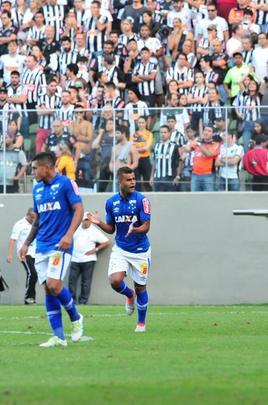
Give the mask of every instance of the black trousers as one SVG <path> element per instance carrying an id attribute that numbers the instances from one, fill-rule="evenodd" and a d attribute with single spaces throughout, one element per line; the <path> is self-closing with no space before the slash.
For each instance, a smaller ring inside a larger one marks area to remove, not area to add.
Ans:
<path id="1" fill-rule="evenodd" d="M 151 175 L 152 165 L 149 157 L 140 157 L 138 166 L 135 170 L 135 175 L 137 182 L 136 190 L 141 191 L 143 187 L 145 192 L 149 192 L 153 190 L 149 182 Z M 143 182 L 140 180 L 143 179 Z"/>
<path id="2" fill-rule="evenodd" d="M 29 255 L 26 255 L 26 261 L 23 261 L 22 264 L 26 271 L 26 282 L 25 299 L 31 298 L 35 300 L 36 296 L 36 292 L 35 288 L 37 281 L 37 273 L 35 267 L 35 259 Z"/>
<path id="3" fill-rule="evenodd" d="M 255 191 L 268 191 L 268 176 L 264 176 L 258 175 L 259 176 L 255 175 L 257 176 L 253 176 L 252 183 L 252 190 Z"/>
<path id="4" fill-rule="evenodd" d="M 101 168 L 100 173 L 99 180 L 99 184 L 98 191 L 101 192 L 105 192 L 108 186 L 108 185 L 112 178 L 112 174 L 109 169 L 109 166 L 105 166 Z"/>
<path id="5" fill-rule="evenodd" d="M 95 261 L 91 261 L 82 263 L 71 262 L 70 268 L 69 279 L 69 289 L 76 304 L 77 302 L 77 283 L 80 276 L 81 276 L 81 290 L 80 294 L 78 298 L 78 304 L 86 304 L 88 301 L 90 293 L 93 273 L 95 264 Z"/>

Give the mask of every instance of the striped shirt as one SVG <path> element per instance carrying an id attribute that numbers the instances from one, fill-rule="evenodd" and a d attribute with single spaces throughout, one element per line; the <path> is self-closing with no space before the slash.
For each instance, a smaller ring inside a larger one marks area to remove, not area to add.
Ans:
<path id="1" fill-rule="evenodd" d="M 211 83 L 211 82 L 216 84 L 219 78 L 219 75 L 212 69 L 206 72 L 203 72 L 205 76 L 205 83 L 207 84 Z"/>
<path id="2" fill-rule="evenodd" d="M 176 130 L 171 133 L 170 140 L 171 143 L 175 143 L 179 148 L 183 146 L 187 143 L 185 135 L 179 131 Z"/>
<path id="3" fill-rule="evenodd" d="M 90 53 L 98 52 L 102 52 L 104 43 L 106 37 L 105 33 L 105 29 L 102 31 L 98 30 L 97 25 L 98 21 L 102 23 L 102 24 L 106 24 L 108 21 L 107 17 L 102 16 L 101 15 L 99 19 L 92 17 L 89 19 L 85 21 L 84 30 L 87 34 L 86 41 L 86 46 Z M 95 34 L 92 33 L 94 30 Z"/>
<path id="4" fill-rule="evenodd" d="M 246 121 L 256 121 L 256 120 L 261 118 L 261 109 L 260 107 L 261 103 L 260 98 L 259 96 L 255 97 L 253 97 L 249 95 L 245 95 L 242 104 L 242 112 L 243 116 Z"/>
<path id="5" fill-rule="evenodd" d="M 213 105 L 212 106 L 211 102 L 209 102 L 204 106 L 203 113 L 203 124 L 206 125 L 214 125 L 216 119 L 219 118 L 224 118 L 225 116 L 225 111 L 222 107 L 224 103 L 220 101 L 218 101 Z"/>
<path id="6" fill-rule="evenodd" d="M 41 27 L 34 26 L 29 29 L 28 33 L 27 40 L 31 40 L 32 39 L 38 41 L 43 40 L 41 39 L 45 38 L 45 32 L 46 26 L 44 25 Z"/>
<path id="7" fill-rule="evenodd" d="M 268 12 L 263 10 L 256 10 L 256 24 L 259 25 L 263 25 L 268 23 Z M 254 8 L 254 4 L 258 4 L 266 5 L 268 4 L 268 0 L 256 0 L 252 2 Z"/>
<path id="8" fill-rule="evenodd" d="M 47 93 L 43 93 L 45 94 L 41 94 L 38 98 L 37 105 L 39 107 L 44 106 L 48 110 L 56 110 L 60 108 L 61 104 L 61 97 L 57 94 L 52 95 L 52 96 Z M 52 116 L 51 114 L 45 115 L 40 115 L 39 118 L 39 127 L 45 129 L 51 129 L 55 118 L 55 112 Z"/>
<path id="9" fill-rule="evenodd" d="M 75 50 L 71 50 L 68 52 L 62 51 L 59 56 L 58 59 L 59 70 L 61 75 L 65 75 L 66 74 L 67 66 L 68 65 L 72 63 L 76 64 L 77 63 L 78 55 L 76 51 Z"/>
<path id="10" fill-rule="evenodd" d="M 253 53 L 254 49 L 252 48 L 248 51 L 243 50 L 242 52 L 243 58 L 243 62 L 246 64 L 251 64 L 252 62 L 253 57 Z"/>
<path id="11" fill-rule="evenodd" d="M 127 47 L 128 42 L 133 39 L 133 41 L 134 39 L 137 43 L 140 38 L 138 34 L 134 33 L 133 32 L 130 36 L 124 35 L 126 34 L 121 34 L 119 35 L 118 44 L 123 45 L 126 47 Z"/>
<path id="12" fill-rule="evenodd" d="M 12 8 L 11 11 L 11 16 L 12 24 L 18 29 L 19 29 L 23 22 L 24 15 L 25 14 L 19 11 L 15 9 L 17 8 Z"/>
<path id="13" fill-rule="evenodd" d="M 10 84 L 7 88 L 8 93 L 8 97 L 12 98 L 16 98 L 24 94 L 23 87 L 22 85 L 16 86 L 18 87 L 14 87 L 11 85 Z M 11 103 L 13 102 L 9 103 L 12 107 L 13 108 L 18 112 L 20 116 L 22 115 L 26 117 L 27 116 L 28 116 L 26 103 Z"/>
<path id="14" fill-rule="evenodd" d="M 179 69 L 177 63 L 174 67 L 170 67 L 167 72 L 166 75 L 166 80 L 175 80 L 181 82 L 187 81 L 189 80 L 194 81 L 194 73 L 193 69 L 191 69 L 184 67 L 183 69 Z M 188 88 L 183 88 L 179 89 L 179 91 L 180 94 L 188 94 Z"/>
<path id="15" fill-rule="evenodd" d="M 189 90 L 189 94 L 191 94 L 194 98 L 199 97 L 204 98 L 207 93 L 208 95 L 208 89 L 206 86 L 202 87 L 197 87 L 199 86 L 195 85 Z M 195 111 L 201 112 L 203 104 L 199 103 L 193 103 L 191 104 L 192 112 L 197 112 Z"/>
<path id="16" fill-rule="evenodd" d="M 24 87 L 24 91 L 27 91 L 27 102 L 30 103 L 37 103 L 37 99 L 39 94 L 45 89 L 46 85 L 46 80 L 45 75 L 40 69 L 36 68 L 32 70 L 25 68 L 22 74 L 21 78 L 21 82 Z"/>
<path id="17" fill-rule="evenodd" d="M 64 12 L 64 6 L 62 5 L 56 5 L 54 6 L 47 4 L 42 7 L 42 8 L 45 20 L 46 27 L 47 25 L 51 25 L 54 27 L 55 31 L 55 38 L 58 42 L 59 41 L 61 33 L 63 32 Z"/>
<path id="18" fill-rule="evenodd" d="M 154 160 L 155 168 L 154 178 L 157 179 L 162 178 L 171 177 L 175 178 L 176 174 L 176 170 L 178 165 L 179 157 L 178 148 L 176 144 L 172 142 L 168 142 L 164 143 L 159 141 L 155 146 L 153 152 L 153 156 Z"/>
<path id="19" fill-rule="evenodd" d="M 148 75 L 152 73 L 157 71 L 157 64 L 149 62 L 145 65 L 140 61 L 136 65 L 133 70 L 133 75 Z M 155 93 L 155 79 L 151 80 L 145 80 L 140 83 L 138 83 L 138 89 L 141 95 L 143 96 L 147 96 L 154 95 Z"/>
<path id="20" fill-rule="evenodd" d="M 55 115 L 55 119 L 62 121 L 63 127 L 64 125 L 64 129 L 67 130 L 69 125 L 74 119 L 74 105 L 70 104 L 67 106 L 63 106 L 58 110 L 57 110 Z"/>

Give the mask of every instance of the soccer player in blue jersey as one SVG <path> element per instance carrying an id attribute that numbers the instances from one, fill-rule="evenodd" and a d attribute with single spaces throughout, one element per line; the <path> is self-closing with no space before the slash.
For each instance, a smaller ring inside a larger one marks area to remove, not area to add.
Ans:
<path id="1" fill-rule="evenodd" d="M 32 241 L 36 238 L 36 254 L 35 263 L 38 276 L 39 282 L 45 286 L 46 298 L 45 302 L 47 314 L 54 336 L 39 346 L 44 347 L 67 346 L 67 342 L 64 335 L 62 321 L 61 306 L 66 310 L 72 323 L 72 341 L 76 342 L 81 339 L 83 332 L 83 317 L 77 310 L 69 290 L 64 287 L 62 281 L 66 273 L 71 258 L 73 234 L 80 224 L 83 216 L 83 208 L 81 198 L 79 195 L 77 186 L 74 181 L 65 176 L 61 176 L 55 172 L 55 166 L 56 158 L 53 152 L 43 152 L 35 156 L 32 162 L 32 167 L 35 172 L 37 183 L 33 190 L 34 210 L 37 215 L 37 219 L 33 223 L 32 228 L 19 253 L 21 260 L 25 260 L 28 248 Z"/>
<path id="2" fill-rule="evenodd" d="M 135 297 L 138 314 L 138 321 L 134 332 L 146 332 L 145 322 L 148 303 L 148 294 L 146 288 L 148 273 L 150 266 L 150 244 L 147 235 L 150 228 L 150 202 L 145 196 L 135 190 L 136 182 L 134 172 L 131 168 L 124 166 L 119 169 L 117 173 L 119 188 L 119 192 L 107 200 L 106 205 L 106 222 L 102 221 L 97 211 L 89 215 L 89 219 L 107 233 L 112 234 L 116 231 L 115 244 L 111 254 L 108 273 L 111 286 L 118 293 L 126 296 L 126 311 L 128 315 L 132 315 L 135 308 Z M 126 285 L 124 278 L 128 273 L 134 281 L 134 291 Z"/>

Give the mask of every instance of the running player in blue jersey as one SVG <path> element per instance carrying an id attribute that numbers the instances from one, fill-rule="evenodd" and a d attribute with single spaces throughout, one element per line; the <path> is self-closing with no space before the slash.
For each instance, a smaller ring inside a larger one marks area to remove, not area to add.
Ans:
<path id="1" fill-rule="evenodd" d="M 126 311 L 129 316 L 134 312 L 135 306 L 135 295 L 138 314 L 138 321 L 134 332 L 146 332 L 145 321 L 148 303 L 148 296 L 146 288 L 148 273 L 150 266 L 150 244 L 147 235 L 150 228 L 150 204 L 148 199 L 143 195 L 135 190 L 136 181 L 134 171 L 128 167 L 121 167 L 117 173 L 119 188 L 119 192 L 107 200 L 106 205 L 106 222 L 102 221 L 97 211 L 89 215 L 89 219 L 107 233 L 112 234 L 116 231 L 115 244 L 111 254 L 108 273 L 111 286 L 115 291 L 126 296 Z M 124 279 L 128 273 L 134 281 L 134 291 L 125 284 Z"/>
<path id="2" fill-rule="evenodd" d="M 32 241 L 36 238 L 36 253 L 35 264 L 40 284 L 44 284 L 46 295 L 46 308 L 47 314 L 54 336 L 39 346 L 44 347 L 67 346 L 67 342 L 64 335 L 62 322 L 61 305 L 66 310 L 72 323 L 72 341 L 76 342 L 81 339 L 83 331 L 83 317 L 77 310 L 69 290 L 64 287 L 62 281 L 66 273 L 71 258 L 72 248 L 72 239 L 74 233 L 80 224 L 83 216 L 83 208 L 81 198 L 79 195 L 77 186 L 74 181 L 65 176 L 61 176 L 55 172 L 55 166 L 56 158 L 53 152 L 44 152 L 35 156 L 32 162 L 32 167 L 35 172 L 37 183 L 33 190 L 34 210 L 37 214 L 37 218 L 34 222 L 30 233 L 24 243 L 19 253 L 21 260 L 25 260 L 28 248 Z"/>

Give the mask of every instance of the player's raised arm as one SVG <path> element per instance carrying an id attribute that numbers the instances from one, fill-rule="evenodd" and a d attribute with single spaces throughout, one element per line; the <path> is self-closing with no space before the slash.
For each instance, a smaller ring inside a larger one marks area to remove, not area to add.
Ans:
<path id="1" fill-rule="evenodd" d="M 89 213 L 88 217 L 91 222 L 96 225 L 105 232 L 109 234 L 113 234 L 115 231 L 115 225 L 114 223 L 110 223 L 108 224 L 102 221 L 97 210 L 95 210 L 94 213 Z"/>

